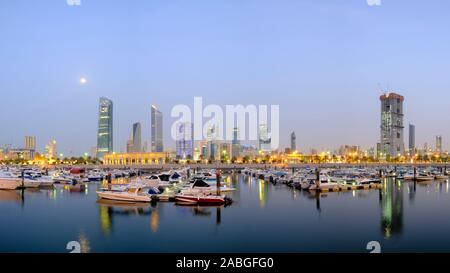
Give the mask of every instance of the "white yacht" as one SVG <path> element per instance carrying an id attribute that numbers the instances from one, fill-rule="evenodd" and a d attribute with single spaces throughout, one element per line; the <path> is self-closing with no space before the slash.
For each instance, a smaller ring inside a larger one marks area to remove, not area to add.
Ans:
<path id="1" fill-rule="evenodd" d="M 0 172 L 0 189 L 3 190 L 14 190 L 19 187 L 20 187 L 22 183 L 22 179 L 16 176 L 13 176 L 11 173 L 7 172 Z"/>
<path id="2" fill-rule="evenodd" d="M 161 193 L 159 190 L 153 187 L 149 188 L 141 187 L 130 187 L 125 191 L 98 191 L 96 192 L 99 198 L 118 201 L 137 202 L 152 202 L 152 196 L 155 196 Z"/>

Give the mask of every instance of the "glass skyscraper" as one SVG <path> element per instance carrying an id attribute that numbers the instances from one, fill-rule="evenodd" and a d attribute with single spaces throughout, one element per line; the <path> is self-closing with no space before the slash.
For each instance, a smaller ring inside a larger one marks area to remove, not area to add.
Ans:
<path id="1" fill-rule="evenodd" d="M 239 130 L 236 126 L 233 130 L 232 148 L 232 153 L 231 151 L 232 157 L 237 158 L 240 156 L 240 152 L 241 148 L 239 137 L 240 137 L 239 132 Z"/>
<path id="2" fill-rule="evenodd" d="M 177 158 L 184 159 L 192 159 L 193 157 L 193 124 L 188 122 L 181 122 L 176 125 L 177 130 L 176 141 L 176 154 Z"/>
<path id="3" fill-rule="evenodd" d="M 271 139 L 269 136 L 268 128 L 267 124 L 261 124 L 259 127 L 259 150 L 263 152 L 270 152 L 271 150 Z"/>
<path id="4" fill-rule="evenodd" d="M 438 154 L 442 154 L 443 150 L 442 145 L 442 136 L 436 136 L 436 151 Z"/>
<path id="5" fill-rule="evenodd" d="M 138 122 L 133 124 L 132 138 L 133 146 L 133 152 L 142 152 L 141 133 L 141 123 Z"/>
<path id="6" fill-rule="evenodd" d="M 411 155 L 414 155 L 416 150 L 415 137 L 415 126 L 413 124 L 409 124 L 409 151 Z"/>
<path id="7" fill-rule="evenodd" d="M 113 152 L 113 102 L 105 97 L 101 97 L 99 103 L 99 116 L 98 123 L 97 146 L 97 158 L 102 159 L 104 155 Z"/>
<path id="8" fill-rule="evenodd" d="M 295 152 L 297 150 L 296 143 L 296 136 L 295 132 L 292 132 L 291 135 L 291 152 Z"/>
<path id="9" fill-rule="evenodd" d="M 152 152 L 163 152 L 164 149 L 163 144 L 163 118 L 162 113 L 158 110 L 156 106 L 152 105 L 151 108 L 151 148 Z"/>
<path id="10" fill-rule="evenodd" d="M 389 157 L 394 158 L 403 155 L 405 150 L 404 144 L 403 107 L 404 97 L 400 95 L 393 93 L 388 93 L 380 96 L 381 106 L 381 149 L 382 157 L 385 158 Z"/>

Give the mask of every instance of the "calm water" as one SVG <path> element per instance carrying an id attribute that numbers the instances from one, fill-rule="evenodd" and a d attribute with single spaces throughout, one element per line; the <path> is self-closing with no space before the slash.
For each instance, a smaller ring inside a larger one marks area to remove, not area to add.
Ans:
<path id="1" fill-rule="evenodd" d="M 450 251 L 450 202 L 449 185 L 447 181 L 419 184 L 387 181 L 383 190 L 362 191 L 316 195 L 291 189 L 283 185 L 274 185 L 239 175 L 227 177 L 228 184 L 239 189 L 230 195 L 235 202 L 229 207 L 181 207 L 171 203 L 159 203 L 155 205 L 119 205 L 97 202 L 96 190 L 101 184 L 92 182 L 85 192 L 71 192 L 61 184 L 53 190 L 26 190 L 23 195 L 21 191 L 0 191 L 0 252 L 68 252 L 65 245 L 70 241 L 80 241 L 83 251 L 98 252 L 365 252 L 368 241 L 380 241 L 383 252 L 409 252 Z"/>

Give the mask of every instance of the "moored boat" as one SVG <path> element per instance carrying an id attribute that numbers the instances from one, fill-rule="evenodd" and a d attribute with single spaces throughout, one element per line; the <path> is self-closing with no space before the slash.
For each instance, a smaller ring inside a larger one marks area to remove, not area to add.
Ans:
<path id="1" fill-rule="evenodd" d="M 227 200 L 225 196 L 206 195 L 202 194 L 179 194 L 175 196 L 176 201 L 181 202 L 194 203 L 199 204 L 203 204 L 220 205 L 225 204 Z"/>
<path id="2" fill-rule="evenodd" d="M 120 201 L 139 202 L 151 202 L 153 196 L 160 194 L 158 189 L 152 187 L 148 189 L 141 187 L 131 187 L 124 191 L 98 191 L 96 192 L 99 197 L 105 199 Z"/>
<path id="3" fill-rule="evenodd" d="M 9 175 L 9 176 L 5 174 L 0 174 L 0 189 L 3 190 L 14 190 L 21 186 L 22 184 L 22 179 Z"/>

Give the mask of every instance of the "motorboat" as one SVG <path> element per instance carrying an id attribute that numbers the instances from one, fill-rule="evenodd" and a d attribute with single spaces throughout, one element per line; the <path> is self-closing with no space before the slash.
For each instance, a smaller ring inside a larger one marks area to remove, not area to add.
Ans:
<path id="1" fill-rule="evenodd" d="M 29 178 L 25 178 L 23 184 L 24 187 L 27 188 L 39 188 L 41 184 L 39 181 Z"/>
<path id="2" fill-rule="evenodd" d="M 87 176 L 88 180 L 91 182 L 98 182 L 103 180 L 104 178 L 104 174 L 98 170 L 92 170 Z"/>
<path id="3" fill-rule="evenodd" d="M 22 184 L 22 179 L 18 177 L 13 176 L 11 173 L 0 172 L 0 189 L 3 190 L 14 190 L 21 186 Z"/>
<path id="4" fill-rule="evenodd" d="M 408 172 L 403 174 L 402 173 L 403 180 L 408 181 L 413 181 L 415 177 L 413 172 Z"/>
<path id="5" fill-rule="evenodd" d="M 319 177 L 319 181 L 317 181 L 317 178 L 312 175 L 308 177 L 301 182 L 301 188 L 304 190 L 328 190 L 333 189 L 342 185 L 333 181 L 332 180 L 330 176 L 321 174 Z"/>
<path id="6" fill-rule="evenodd" d="M 229 199 L 222 195 L 222 196 L 211 195 L 201 194 L 177 194 L 175 197 L 176 201 L 181 202 L 189 203 L 193 203 L 201 205 L 203 204 L 206 205 L 222 205 L 228 202 L 230 202 L 230 199 Z"/>
<path id="7" fill-rule="evenodd" d="M 59 176 L 54 176 L 53 179 L 54 183 L 59 184 L 70 184 L 72 182 L 73 178 L 72 176 L 64 175 L 57 175 Z"/>
<path id="8" fill-rule="evenodd" d="M 436 178 L 434 176 L 424 173 L 420 172 L 416 177 L 416 181 L 419 182 L 423 182 L 432 181 Z"/>
<path id="9" fill-rule="evenodd" d="M 166 188 L 172 186 L 172 184 L 166 181 L 162 181 L 158 175 L 151 175 L 143 178 L 139 178 L 133 179 L 130 183 L 130 185 L 136 185 L 144 187 L 159 187 Z"/>
<path id="10" fill-rule="evenodd" d="M 191 179 L 190 182 L 192 183 L 196 181 L 197 180 L 202 180 L 209 183 L 210 182 L 215 182 L 217 181 L 217 177 L 215 173 L 212 171 L 205 171 L 194 175 Z"/>
<path id="11" fill-rule="evenodd" d="M 213 194 L 217 192 L 217 187 L 216 185 L 212 185 L 208 183 L 205 181 L 198 179 L 188 187 L 181 190 L 181 193 L 188 194 L 201 194 L 199 193 L 208 194 Z M 234 191 L 237 189 L 225 186 L 221 186 L 220 188 L 220 192 L 229 192 Z"/>
<path id="12" fill-rule="evenodd" d="M 379 184 L 381 183 L 381 179 L 372 177 L 363 177 L 359 179 L 357 179 L 357 185 L 366 185 Z"/>
<path id="13" fill-rule="evenodd" d="M 161 181 L 171 183 L 171 184 L 176 183 L 182 182 L 182 176 L 179 172 L 175 171 L 172 170 L 172 171 L 162 173 L 158 175 L 158 176 Z"/>
<path id="14" fill-rule="evenodd" d="M 41 176 L 36 178 L 40 183 L 40 187 L 53 187 L 54 183 L 53 179 L 49 176 Z"/>
<path id="15" fill-rule="evenodd" d="M 144 187 L 130 187 L 125 191 L 98 191 L 96 192 L 99 198 L 111 200 L 121 201 L 136 202 L 151 202 L 153 196 L 160 194 L 159 190 L 153 187 L 148 188 Z"/>
<path id="16" fill-rule="evenodd" d="M 52 187 L 54 183 L 54 181 L 52 177 L 45 175 L 44 176 L 41 172 L 25 171 L 24 174 L 24 186 L 27 188 L 48 187 Z"/>
<path id="17" fill-rule="evenodd" d="M 436 180 L 445 180 L 449 179 L 449 176 L 442 173 L 434 173 L 432 174 Z"/>

